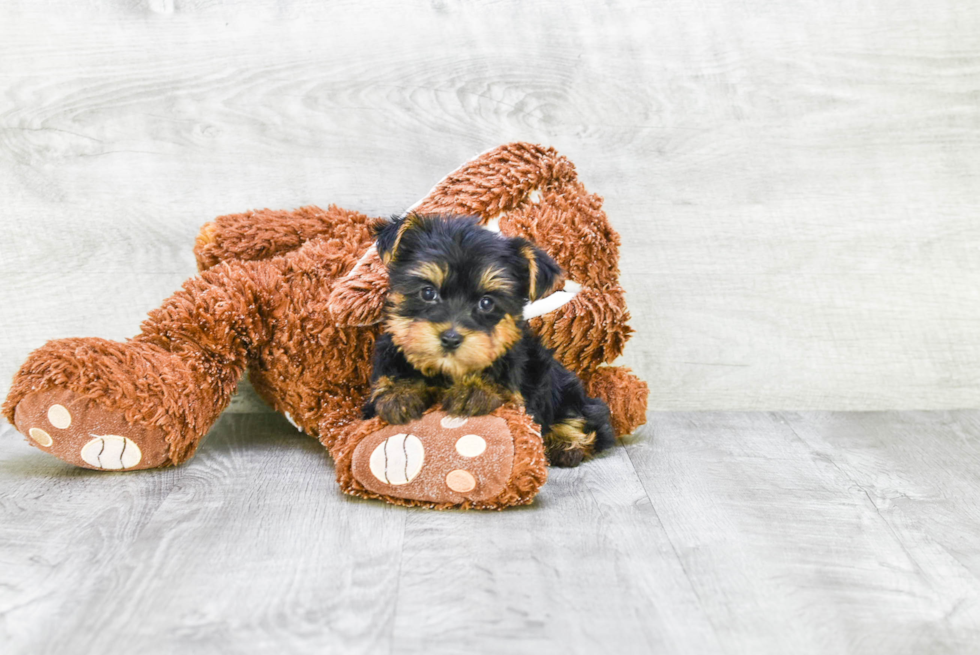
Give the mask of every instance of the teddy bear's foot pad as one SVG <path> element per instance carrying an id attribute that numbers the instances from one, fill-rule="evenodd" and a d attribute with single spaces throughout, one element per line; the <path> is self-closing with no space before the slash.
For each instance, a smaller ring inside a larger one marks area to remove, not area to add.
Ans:
<path id="1" fill-rule="evenodd" d="M 352 464 L 352 474 L 368 491 L 388 496 L 426 502 L 459 504 L 490 499 L 501 493 L 509 481 L 513 471 L 515 449 L 512 435 L 505 420 L 496 416 L 454 417 L 440 411 L 432 412 L 409 424 L 387 426 L 363 439 L 355 448 Z"/>
<path id="2" fill-rule="evenodd" d="M 136 427 L 125 420 L 120 412 L 109 411 L 80 395 L 68 390 L 55 388 L 27 395 L 17 406 L 15 412 L 15 424 L 19 431 L 28 436 L 37 447 L 69 463 L 90 469 L 114 471 L 152 468 L 168 463 L 168 450 L 164 432 L 158 428 Z"/>

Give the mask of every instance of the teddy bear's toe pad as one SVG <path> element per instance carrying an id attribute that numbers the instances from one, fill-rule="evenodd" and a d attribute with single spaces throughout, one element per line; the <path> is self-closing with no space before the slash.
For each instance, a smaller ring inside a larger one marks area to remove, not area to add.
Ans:
<path id="1" fill-rule="evenodd" d="M 15 413 L 15 426 L 41 449 L 77 466 L 100 470 L 126 470 L 152 468 L 168 462 L 168 449 L 163 431 L 158 428 L 136 427 L 125 420 L 120 412 L 109 411 L 80 395 L 65 389 L 51 389 L 26 396 L 17 406 Z"/>
<path id="2" fill-rule="evenodd" d="M 453 417 L 441 412 L 432 412 L 409 424 L 387 426 L 363 439 L 355 448 L 352 464 L 353 475 L 368 491 L 393 497 L 435 503 L 459 503 L 485 500 L 495 497 L 503 491 L 512 474 L 514 462 L 514 442 L 506 421 L 496 416 Z"/>

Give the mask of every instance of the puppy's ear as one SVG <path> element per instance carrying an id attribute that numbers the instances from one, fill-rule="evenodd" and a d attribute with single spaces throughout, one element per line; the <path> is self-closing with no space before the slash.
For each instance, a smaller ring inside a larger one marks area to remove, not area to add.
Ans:
<path id="1" fill-rule="evenodd" d="M 410 229 L 421 221 L 421 216 L 414 213 L 409 213 L 403 216 L 394 216 L 389 220 L 379 220 L 371 226 L 372 232 L 376 239 L 376 248 L 383 261 L 386 265 L 390 263 L 396 258 L 405 232 Z"/>
<path id="2" fill-rule="evenodd" d="M 552 292 L 562 278 L 562 272 L 559 266 L 547 253 L 523 239 L 517 239 L 517 247 L 521 257 L 527 264 L 528 270 L 528 283 L 527 298 L 532 301 L 545 296 Z"/>

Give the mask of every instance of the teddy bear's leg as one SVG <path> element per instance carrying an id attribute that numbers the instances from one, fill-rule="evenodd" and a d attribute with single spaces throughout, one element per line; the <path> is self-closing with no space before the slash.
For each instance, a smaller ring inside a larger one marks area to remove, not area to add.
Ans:
<path id="1" fill-rule="evenodd" d="M 261 316 L 263 292 L 245 265 L 223 266 L 190 280 L 144 322 L 142 334 L 124 344 L 95 338 L 55 340 L 33 352 L 15 377 L 2 412 L 37 447 L 77 466 L 105 470 L 140 469 L 180 463 L 192 455 L 200 440 L 229 401 L 244 368 L 249 348 L 268 338 Z"/>
<path id="2" fill-rule="evenodd" d="M 273 210 L 267 209 L 220 216 L 202 227 L 196 240 L 194 251 L 199 271 L 205 271 L 221 262 L 230 260 L 253 261 L 271 258 L 298 249 L 305 243 L 317 237 L 336 238 L 344 241 L 368 239 L 368 217 L 362 213 L 345 210 L 331 205 L 325 209 L 313 206 L 302 207 L 294 210 Z"/>
<path id="3" fill-rule="evenodd" d="M 617 438 L 630 434 L 645 423 L 649 390 L 647 383 L 635 376 L 629 368 L 623 367 L 602 366 L 583 381 L 588 395 L 604 400 L 609 407 L 612 426 Z"/>
<path id="4" fill-rule="evenodd" d="M 336 440 L 331 450 L 336 463 L 338 481 L 345 493 L 368 498 L 380 498 L 400 505 L 452 508 L 501 509 L 508 506 L 530 503 L 547 478 L 547 464 L 539 428 L 520 406 L 506 405 L 488 415 L 475 417 L 453 417 L 436 408 L 431 409 L 420 419 L 404 425 L 388 425 L 377 418 L 355 423 L 345 436 Z"/>

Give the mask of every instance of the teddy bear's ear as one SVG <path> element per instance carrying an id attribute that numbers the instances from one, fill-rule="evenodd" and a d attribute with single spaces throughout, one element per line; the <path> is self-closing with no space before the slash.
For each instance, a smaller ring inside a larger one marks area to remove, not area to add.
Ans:
<path id="1" fill-rule="evenodd" d="M 528 264 L 528 283 L 527 296 L 529 300 L 533 301 L 548 295 L 558 286 L 562 279 L 562 272 L 557 263 L 545 252 L 524 239 L 518 238 L 515 244 L 522 259 Z"/>
<path id="2" fill-rule="evenodd" d="M 423 217 L 413 212 L 406 215 L 374 220 L 369 227 L 376 241 L 349 272 L 336 282 L 328 299 L 327 308 L 339 326 L 365 326 L 377 324 L 383 320 L 383 311 L 389 288 L 387 265 L 398 255 L 405 232 L 423 221 Z"/>
<path id="3" fill-rule="evenodd" d="M 389 283 L 387 269 L 375 247 L 370 247 L 349 273 L 337 280 L 328 299 L 327 308 L 337 324 L 341 326 L 367 326 L 377 324 L 383 320 L 383 311 L 389 287 Z"/>
<path id="4" fill-rule="evenodd" d="M 421 216 L 411 212 L 402 216 L 394 216 L 388 220 L 381 219 L 372 224 L 371 228 L 376 240 L 376 248 L 383 262 L 388 265 L 397 255 L 403 237 L 406 231 L 410 229 L 421 221 Z"/>

